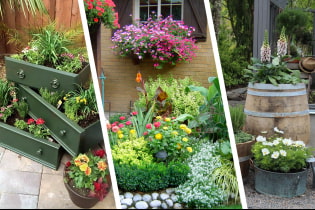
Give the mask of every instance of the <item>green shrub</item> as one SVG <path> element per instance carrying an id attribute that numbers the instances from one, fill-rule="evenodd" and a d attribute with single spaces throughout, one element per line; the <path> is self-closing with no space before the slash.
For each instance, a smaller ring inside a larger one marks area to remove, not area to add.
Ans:
<path id="1" fill-rule="evenodd" d="M 247 133 L 243 131 L 238 131 L 240 132 L 235 133 L 235 142 L 238 143 L 242 143 L 247 142 L 253 140 L 253 137 L 255 137 L 251 134 Z"/>
<path id="2" fill-rule="evenodd" d="M 164 76 L 158 75 L 156 79 L 151 78 L 145 83 L 145 87 L 147 92 L 148 99 L 150 100 L 154 99 L 158 87 L 162 88 L 163 91 L 167 93 L 168 96 L 166 100 L 165 104 L 172 104 L 172 113 L 175 117 L 185 113 L 190 115 L 195 116 L 199 115 L 199 108 L 203 103 L 203 99 L 202 95 L 198 92 L 186 92 L 185 89 L 190 85 L 199 85 L 188 77 L 181 79 L 176 79 L 171 75 Z M 139 94 L 139 99 L 134 103 L 141 107 L 146 107 L 146 100 L 143 94 Z M 155 113 L 159 113 L 158 107 L 156 105 Z"/>
<path id="3" fill-rule="evenodd" d="M 11 90 L 12 91 L 16 89 L 9 83 L 3 79 L 0 79 L 0 107 L 3 107 L 9 105 L 9 103 L 12 98 L 10 94 Z"/>
<path id="4" fill-rule="evenodd" d="M 244 112 L 244 105 L 238 105 L 236 106 L 230 106 L 230 115 L 232 123 L 234 133 L 236 133 L 240 131 L 243 127 L 245 123 L 246 117 L 245 113 Z"/>
<path id="5" fill-rule="evenodd" d="M 168 168 L 169 186 L 172 187 L 176 187 L 183 183 L 187 180 L 190 169 L 188 165 L 184 163 L 178 162 L 171 162 L 168 164 Z"/>

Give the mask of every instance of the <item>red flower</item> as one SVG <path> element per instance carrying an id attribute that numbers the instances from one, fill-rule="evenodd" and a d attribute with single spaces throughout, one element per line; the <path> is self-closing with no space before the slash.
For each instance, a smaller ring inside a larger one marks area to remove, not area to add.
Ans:
<path id="1" fill-rule="evenodd" d="M 138 113 L 139 112 L 135 111 L 130 114 L 134 115 L 137 115 Z"/>
<path id="2" fill-rule="evenodd" d="M 36 121 L 34 119 L 30 118 L 29 120 L 28 118 L 27 124 L 29 125 L 34 123 Z"/>
<path id="3" fill-rule="evenodd" d="M 132 123 L 131 121 L 128 121 L 124 124 L 129 125 L 133 124 Z"/>
<path id="4" fill-rule="evenodd" d="M 148 135 L 148 131 L 145 131 L 143 134 L 144 136 L 147 135 Z"/>
<path id="5" fill-rule="evenodd" d="M 97 150 L 94 152 L 95 157 L 96 156 L 100 156 L 98 157 L 103 158 L 106 153 L 105 154 L 105 150 L 101 149 Z"/>
<path id="6" fill-rule="evenodd" d="M 118 126 L 119 128 L 123 128 L 124 126 L 124 124 L 120 123 Z"/>
<path id="7" fill-rule="evenodd" d="M 98 22 L 100 20 L 97 18 L 92 19 L 95 21 L 93 22 Z"/>
<path id="8" fill-rule="evenodd" d="M 68 167 L 69 167 L 71 166 L 71 162 L 69 161 L 67 162 L 66 162 L 65 166 Z"/>
<path id="9" fill-rule="evenodd" d="M 115 133 L 119 130 L 119 127 L 115 125 L 115 126 L 112 127 L 112 132 L 116 132 Z"/>
<path id="10" fill-rule="evenodd" d="M 15 103 L 13 102 L 18 102 L 18 101 L 17 97 L 16 99 L 13 99 L 12 102 Z"/>
<path id="11" fill-rule="evenodd" d="M 153 125 L 157 128 L 161 126 L 161 122 L 154 122 Z"/>
<path id="12" fill-rule="evenodd" d="M 41 125 L 45 123 L 45 122 L 42 118 L 38 118 L 36 121 L 37 126 L 38 125 Z"/>
<path id="13" fill-rule="evenodd" d="M 148 129 L 152 129 L 152 125 L 151 124 L 147 124 L 145 127 Z"/>
<path id="14" fill-rule="evenodd" d="M 126 119 L 125 116 L 122 116 L 118 118 L 121 120 L 125 120 Z"/>
<path id="15" fill-rule="evenodd" d="M 101 189 L 102 184 L 97 182 L 92 183 L 94 184 L 95 191 L 100 191 Z"/>

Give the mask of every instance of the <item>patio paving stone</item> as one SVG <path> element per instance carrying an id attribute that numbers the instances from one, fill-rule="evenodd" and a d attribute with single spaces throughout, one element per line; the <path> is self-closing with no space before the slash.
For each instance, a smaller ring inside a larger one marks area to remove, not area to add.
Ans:
<path id="1" fill-rule="evenodd" d="M 3 193 L 1 197 L 0 198 L 0 209 L 33 209 L 37 208 L 38 196 L 32 195 L 17 194 L 7 193 Z"/>

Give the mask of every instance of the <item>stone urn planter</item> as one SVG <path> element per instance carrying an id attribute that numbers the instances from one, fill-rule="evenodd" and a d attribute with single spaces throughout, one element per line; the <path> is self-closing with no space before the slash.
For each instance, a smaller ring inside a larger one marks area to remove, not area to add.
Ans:
<path id="1" fill-rule="evenodd" d="M 69 91 L 72 90 L 77 89 L 78 85 L 83 86 L 90 78 L 90 65 L 86 64 L 84 68 L 77 74 L 75 73 L 71 73 L 40 65 L 33 64 L 22 60 L 16 59 L 9 57 L 5 57 L 6 72 L 6 76 L 8 80 L 31 87 L 36 88 L 45 88 L 56 91 L 59 90 Z"/>
<path id="2" fill-rule="evenodd" d="M 4 147 L 17 153 L 33 160 L 53 169 L 58 169 L 62 153 L 62 149 L 60 145 L 56 143 L 48 141 L 47 139 L 43 139 L 34 137 L 31 133 L 25 131 L 1 122 L 0 123 L 0 146 Z"/>
<path id="3" fill-rule="evenodd" d="M 302 140 L 306 145 L 309 141 L 310 137 L 310 119 L 307 95 L 305 84 L 301 83 L 295 85 L 287 84 L 280 84 L 276 86 L 269 84 L 265 84 L 257 83 L 253 84 L 249 83 L 248 88 L 244 112 L 246 115 L 245 130 L 254 135 L 261 135 L 261 131 L 272 131 L 274 127 L 276 127 L 285 132 L 285 137 L 292 138 L 292 140 Z M 266 137 L 273 135 L 273 133 L 269 132 Z"/>
<path id="4" fill-rule="evenodd" d="M 281 197 L 285 197 L 290 198 L 304 194 L 306 190 L 307 178 L 307 174 L 308 170 L 306 169 L 299 172 L 293 173 L 281 173 L 268 171 L 261 169 L 254 165 L 255 171 L 255 189 L 260 193 Z"/>
<path id="5" fill-rule="evenodd" d="M 74 156 L 81 152 L 85 152 L 89 149 L 104 141 L 103 140 L 101 126 L 99 120 L 93 123 L 85 128 L 80 127 L 79 125 L 68 118 L 65 114 L 60 111 L 55 107 L 44 100 L 40 95 L 30 88 L 26 86 L 22 85 L 18 85 L 19 91 L 19 97 L 27 102 L 29 106 L 29 114 L 31 117 L 42 116 L 46 121 L 46 125 L 50 130 L 54 139 L 71 155 Z"/>

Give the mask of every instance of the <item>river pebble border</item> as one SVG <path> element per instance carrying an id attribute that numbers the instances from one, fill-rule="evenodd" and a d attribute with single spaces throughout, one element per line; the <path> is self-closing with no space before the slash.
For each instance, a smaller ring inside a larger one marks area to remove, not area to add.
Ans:
<path id="1" fill-rule="evenodd" d="M 184 209 L 184 206 L 182 204 L 178 203 L 178 199 L 175 193 L 175 188 L 168 188 L 166 189 L 158 192 L 146 193 L 124 192 L 120 192 L 120 198 L 121 208 L 124 209 Z"/>

